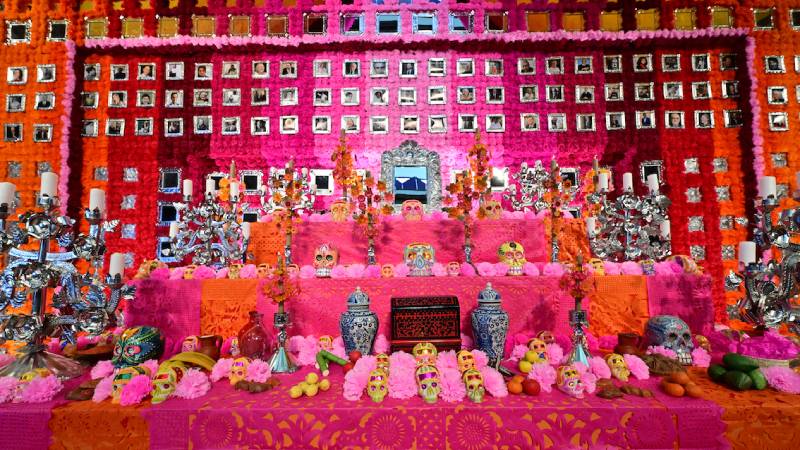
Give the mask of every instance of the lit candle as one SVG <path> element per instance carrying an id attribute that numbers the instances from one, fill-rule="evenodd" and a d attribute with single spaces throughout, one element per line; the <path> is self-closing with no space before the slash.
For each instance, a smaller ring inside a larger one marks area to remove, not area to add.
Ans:
<path id="1" fill-rule="evenodd" d="M 177 222 L 174 222 L 170 223 L 169 233 L 169 237 L 172 238 L 176 237 L 178 233 L 179 229 L 179 227 Z"/>
<path id="2" fill-rule="evenodd" d="M 230 196 L 233 197 L 238 197 L 240 192 L 239 189 L 239 183 L 235 181 L 230 183 Z"/>
<path id="3" fill-rule="evenodd" d="M 660 223 L 660 233 L 661 237 L 666 238 L 670 236 L 671 229 L 671 225 L 669 220 L 665 220 Z"/>
<path id="4" fill-rule="evenodd" d="M 0 185 L 0 204 L 6 204 L 10 208 L 15 198 L 15 184 L 8 182 L 2 182 Z"/>
<path id="5" fill-rule="evenodd" d="M 122 253 L 113 253 L 110 258 L 109 267 L 109 275 L 113 276 L 120 275 L 121 278 L 125 265 L 125 255 Z"/>
<path id="6" fill-rule="evenodd" d="M 182 192 L 183 196 L 191 196 L 193 192 L 193 181 L 190 179 L 184 179 L 183 182 Z"/>
<path id="7" fill-rule="evenodd" d="M 741 241 L 739 244 L 739 260 L 745 267 L 748 265 L 756 262 L 756 243 L 752 241 Z"/>
<path id="8" fill-rule="evenodd" d="M 40 195 L 46 195 L 50 197 L 54 197 L 56 196 L 58 181 L 58 174 L 51 172 L 44 172 L 41 174 Z"/>
<path id="9" fill-rule="evenodd" d="M 215 181 L 213 179 L 209 178 L 206 181 L 205 186 L 205 190 L 206 194 L 211 194 L 213 195 L 215 193 L 216 189 Z"/>
<path id="10" fill-rule="evenodd" d="M 587 235 L 592 238 L 595 234 L 596 230 L 596 217 L 592 216 L 586 217 L 586 221 Z"/>
<path id="11" fill-rule="evenodd" d="M 656 174 L 649 174 L 647 177 L 647 183 L 650 193 L 654 194 L 659 192 L 659 182 L 658 175 Z"/>
<path id="12" fill-rule="evenodd" d="M 106 205 L 106 201 L 105 192 L 101 189 L 94 188 L 90 190 L 89 203 L 89 208 L 92 212 L 96 209 L 100 211 L 101 216 L 105 211 Z"/>
<path id="13" fill-rule="evenodd" d="M 770 196 L 776 197 L 776 178 L 773 176 L 763 176 L 759 181 L 759 197 L 766 198 Z"/>
<path id="14" fill-rule="evenodd" d="M 628 172 L 627 172 L 623 174 L 623 191 L 632 191 L 633 189 L 633 177 L 632 173 Z"/>
<path id="15" fill-rule="evenodd" d="M 243 222 L 241 225 L 243 239 L 249 239 L 251 234 L 251 223 L 249 222 Z"/>
<path id="16" fill-rule="evenodd" d="M 608 191 L 609 187 L 609 174 L 606 172 L 600 172 L 598 175 L 598 185 L 597 187 L 599 191 Z"/>

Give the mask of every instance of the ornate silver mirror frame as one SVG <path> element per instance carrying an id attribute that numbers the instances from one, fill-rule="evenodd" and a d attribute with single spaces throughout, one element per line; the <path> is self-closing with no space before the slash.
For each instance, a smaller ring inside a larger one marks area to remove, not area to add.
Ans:
<path id="1" fill-rule="evenodd" d="M 397 148 L 383 152 L 381 160 L 381 180 L 385 182 L 388 192 L 394 193 L 394 175 L 396 167 L 415 167 L 422 166 L 427 168 L 427 180 L 426 187 L 427 203 L 423 206 L 427 213 L 441 210 L 442 193 L 440 157 L 436 152 L 421 148 L 417 142 L 412 140 L 406 140 Z M 402 204 L 393 204 L 395 212 L 399 212 Z"/>

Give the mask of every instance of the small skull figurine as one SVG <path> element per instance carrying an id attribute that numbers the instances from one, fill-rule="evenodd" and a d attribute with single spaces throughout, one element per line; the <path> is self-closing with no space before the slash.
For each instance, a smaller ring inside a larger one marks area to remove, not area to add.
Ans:
<path id="1" fill-rule="evenodd" d="M 435 262 L 435 253 L 432 245 L 425 243 L 413 243 L 406 246 L 404 253 L 404 260 L 409 269 L 409 276 L 432 276 L 432 268 Z"/>
<path id="2" fill-rule="evenodd" d="M 460 276 L 461 266 L 459 262 L 453 261 L 448 263 L 446 267 L 447 275 L 450 276 L 457 277 L 455 276 Z"/>
<path id="3" fill-rule="evenodd" d="M 300 270 L 299 266 L 296 264 L 288 264 L 286 267 L 286 273 L 291 277 L 297 276 L 299 274 Z"/>
<path id="4" fill-rule="evenodd" d="M 330 278 L 333 267 L 338 263 L 338 251 L 329 244 L 323 244 L 315 250 L 313 265 L 315 269 L 316 277 L 323 278 Z"/>
<path id="5" fill-rule="evenodd" d="M 676 352 L 678 361 L 684 365 L 692 365 L 692 352 L 694 348 L 691 331 L 686 323 L 681 319 L 675 316 L 667 315 L 658 315 L 650 318 L 647 323 L 646 330 L 646 334 L 649 344 L 655 346 L 662 346 Z"/>
<path id="6" fill-rule="evenodd" d="M 243 264 L 237 263 L 233 263 L 235 264 L 230 264 L 228 268 L 228 278 L 231 279 L 239 279 L 240 277 L 240 272 L 243 267 Z"/>
<path id="7" fill-rule="evenodd" d="M 622 355 L 615 353 L 610 353 L 605 358 L 607 364 L 611 370 L 612 375 L 620 381 L 627 382 L 630 375 L 630 371 L 628 368 Z"/>
<path id="8" fill-rule="evenodd" d="M 117 368 L 133 366 L 139 365 L 150 359 L 157 359 L 163 354 L 165 339 L 159 328 L 145 326 L 127 328 L 115 342 L 112 360 L 113 365 Z"/>
<path id="9" fill-rule="evenodd" d="M 404 200 L 401 205 L 401 213 L 403 218 L 407 221 L 418 221 L 422 220 L 424 212 L 424 208 L 422 203 L 418 200 Z"/>
<path id="10" fill-rule="evenodd" d="M 484 400 L 485 392 L 484 381 L 481 372 L 473 368 L 464 371 L 462 376 L 463 378 L 469 399 L 475 403 L 480 403 Z"/>
<path id="11" fill-rule="evenodd" d="M 425 402 L 431 404 L 436 403 L 441 389 L 438 370 L 435 366 L 429 365 L 423 365 L 418 367 L 415 373 L 418 386 L 418 392 Z"/>
<path id="12" fill-rule="evenodd" d="M 566 394 L 579 399 L 583 398 L 584 386 L 580 379 L 579 371 L 573 365 L 566 365 L 558 367 L 556 383 L 559 389 Z"/>
<path id="13" fill-rule="evenodd" d="M 129 383 L 134 376 L 141 375 L 150 375 L 150 370 L 145 366 L 132 366 L 130 367 L 126 367 L 119 369 L 114 377 L 112 384 L 112 403 L 118 404 L 120 400 L 120 397 L 123 387 Z"/>
<path id="14" fill-rule="evenodd" d="M 240 381 L 244 380 L 246 377 L 248 368 L 250 363 L 250 359 L 246 357 L 239 357 L 234 360 L 230 369 L 229 376 L 230 385 L 234 385 Z"/>
<path id="15" fill-rule="evenodd" d="M 502 207 L 500 202 L 496 200 L 486 200 L 480 208 L 482 212 L 482 216 L 486 219 L 492 220 L 496 220 L 501 219 L 502 213 Z"/>
<path id="16" fill-rule="evenodd" d="M 605 268 L 604 264 L 602 260 L 598 258 L 591 258 L 588 262 L 591 266 L 593 275 L 598 276 L 605 276 Z"/>
<path id="17" fill-rule="evenodd" d="M 417 367 L 424 365 L 435 365 L 438 354 L 436 347 L 431 342 L 422 342 L 415 345 L 412 350 L 412 353 L 415 358 Z"/>
<path id="18" fill-rule="evenodd" d="M 185 365 L 181 362 L 168 360 L 161 364 L 152 382 L 153 387 L 152 396 L 152 403 L 157 404 L 164 401 L 175 391 L 177 383 L 181 380 L 186 370 Z"/>
<path id="19" fill-rule="evenodd" d="M 238 337 L 235 336 L 231 338 L 231 339 L 229 352 L 230 356 L 237 357 L 240 355 L 240 351 Z"/>
<path id="20" fill-rule="evenodd" d="M 461 350 L 456 354 L 457 362 L 457 366 L 459 370 L 463 374 L 468 370 L 475 369 L 475 362 L 473 354 L 467 350 Z"/>
<path id="21" fill-rule="evenodd" d="M 510 276 L 518 276 L 523 275 L 524 264 L 527 262 L 525 258 L 523 246 L 518 242 L 505 242 L 498 248 L 498 254 L 500 261 L 510 267 L 507 274 Z"/>
<path id="22" fill-rule="evenodd" d="M 331 205 L 331 215 L 334 222 L 342 222 L 346 221 L 348 217 L 350 212 L 350 208 L 347 202 L 343 200 L 335 200 Z"/>
<path id="23" fill-rule="evenodd" d="M 156 269 L 168 266 L 166 264 L 158 260 L 144 260 L 140 265 L 134 278 L 137 279 L 144 279 L 149 278 L 151 273 Z"/>
<path id="24" fill-rule="evenodd" d="M 694 336 L 695 340 L 696 341 L 698 346 L 702 348 L 709 353 L 712 351 L 710 341 L 704 336 L 698 334 Z"/>
<path id="25" fill-rule="evenodd" d="M 388 376 L 389 372 L 390 362 L 388 355 L 384 353 L 376 354 L 376 369 L 384 371 Z"/>
<path id="26" fill-rule="evenodd" d="M 384 278 L 393 278 L 394 276 L 394 266 L 390 264 L 385 264 L 381 266 L 381 277 Z"/>
<path id="27" fill-rule="evenodd" d="M 369 372 L 369 380 L 366 387 L 369 396 L 373 402 L 378 403 L 382 402 L 388 393 L 388 375 L 383 370 L 377 369 Z"/>
<path id="28" fill-rule="evenodd" d="M 192 264 L 187 266 L 186 266 L 183 273 L 183 279 L 186 280 L 192 280 L 194 276 L 193 277 L 193 273 L 197 267 L 197 265 Z"/>
<path id="29" fill-rule="evenodd" d="M 332 351 L 333 349 L 333 342 L 334 340 L 332 336 L 328 335 L 323 335 L 318 338 L 318 342 L 321 350 Z"/>
<path id="30" fill-rule="evenodd" d="M 534 363 L 548 363 L 547 349 L 545 341 L 536 338 L 530 340 L 527 345 L 529 350 L 535 352 L 536 356 Z"/>
<path id="31" fill-rule="evenodd" d="M 44 368 L 38 368 L 27 372 L 23 374 L 18 378 L 21 383 L 27 383 L 31 381 L 36 378 L 44 378 L 50 376 L 52 373 L 48 369 Z"/>
<path id="32" fill-rule="evenodd" d="M 551 344 L 555 343 L 555 337 L 551 331 L 547 330 L 542 330 L 544 331 L 540 331 L 537 335 L 538 338 L 545 342 L 545 344 Z"/>
<path id="33" fill-rule="evenodd" d="M 185 338 L 182 344 L 181 351 L 184 352 L 195 352 L 198 347 L 198 336 L 190 335 Z"/>
<path id="34" fill-rule="evenodd" d="M 272 269 L 270 265 L 266 263 L 262 263 L 257 266 L 257 270 L 258 278 L 267 278 L 271 275 L 272 271 Z"/>

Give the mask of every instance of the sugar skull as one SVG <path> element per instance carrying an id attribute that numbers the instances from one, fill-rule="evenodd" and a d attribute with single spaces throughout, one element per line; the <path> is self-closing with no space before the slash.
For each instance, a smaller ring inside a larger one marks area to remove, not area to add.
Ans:
<path id="1" fill-rule="evenodd" d="M 601 259 L 597 258 L 591 258 L 588 262 L 592 268 L 593 275 L 600 276 L 605 276 L 605 268 L 604 263 Z"/>
<path id="2" fill-rule="evenodd" d="M 331 271 L 338 261 L 338 251 L 329 244 L 323 244 L 315 250 L 313 265 L 315 269 L 316 277 L 327 278 L 331 276 Z"/>
<path id="3" fill-rule="evenodd" d="M 387 374 L 389 374 L 389 370 L 390 362 L 389 357 L 386 353 L 381 353 L 376 355 L 376 368 L 383 371 Z"/>
<path id="4" fill-rule="evenodd" d="M 393 278 L 394 276 L 394 266 L 390 264 L 385 264 L 381 266 L 381 277 L 384 278 Z"/>
<path id="5" fill-rule="evenodd" d="M 500 219 L 502 214 L 502 206 L 500 202 L 496 200 L 486 200 L 481 206 L 479 212 L 484 219 L 495 220 Z"/>
<path id="6" fill-rule="evenodd" d="M 369 372 L 369 380 L 366 387 L 367 393 L 374 402 L 379 403 L 383 401 L 388 392 L 388 377 L 387 373 L 379 369 Z"/>
<path id="7" fill-rule="evenodd" d="M 145 366 L 132 366 L 128 367 L 124 367 L 118 370 L 114 377 L 112 384 L 112 403 L 118 404 L 120 400 L 120 396 L 123 388 L 137 375 L 150 375 L 150 370 Z"/>
<path id="8" fill-rule="evenodd" d="M 559 390 L 575 398 L 583 398 L 584 386 L 580 379 L 579 371 L 573 365 L 566 365 L 558 367 L 556 380 Z"/>
<path id="9" fill-rule="evenodd" d="M 246 357 L 239 357 L 234 360 L 230 369 L 229 376 L 230 385 L 234 385 L 240 381 L 244 380 L 246 377 L 248 368 L 250 363 L 250 359 Z"/>
<path id="10" fill-rule="evenodd" d="M 655 275 L 655 261 L 652 259 L 646 259 L 639 262 L 642 269 L 644 275 Z"/>
<path id="11" fill-rule="evenodd" d="M 436 367 L 431 365 L 423 365 L 418 367 L 415 373 L 418 386 L 418 392 L 425 402 L 431 404 L 436 403 L 441 389 L 439 377 L 439 373 Z"/>
<path id="12" fill-rule="evenodd" d="M 164 338 L 161 332 L 158 328 L 146 326 L 125 329 L 115 343 L 112 360 L 113 365 L 117 368 L 135 366 L 140 364 L 150 359 L 158 359 L 162 354 L 164 350 Z"/>
<path id="13" fill-rule="evenodd" d="M 157 404 L 164 401 L 175 391 L 177 383 L 182 379 L 186 369 L 185 365 L 179 361 L 168 360 L 162 363 L 152 381 L 153 390 L 151 395 L 153 404 Z"/>
<path id="14" fill-rule="evenodd" d="M 546 343 L 544 344 L 551 344 L 555 343 L 555 337 L 551 331 L 547 330 L 542 330 L 544 331 L 540 331 L 537 335 L 538 339 L 540 339 Z"/>
<path id="15" fill-rule="evenodd" d="M 675 316 L 665 315 L 653 316 L 648 320 L 646 328 L 646 334 L 649 344 L 655 346 L 662 346 L 676 352 L 678 361 L 684 365 L 691 365 L 692 361 L 691 353 L 694 348 L 691 332 L 688 325 L 681 319 Z"/>
<path id="16" fill-rule="evenodd" d="M 607 364 L 611 370 L 612 375 L 620 381 L 627 382 L 630 375 L 630 371 L 622 355 L 615 353 L 611 353 L 606 356 L 605 360 Z"/>
<path id="17" fill-rule="evenodd" d="M 691 274 L 702 274 L 703 272 L 702 268 L 698 266 L 694 259 L 689 256 L 685 255 L 672 255 L 666 258 L 666 260 L 679 264 L 683 269 L 684 273 Z"/>
<path id="18" fill-rule="evenodd" d="M 404 253 L 404 260 L 406 264 L 410 269 L 409 276 L 432 276 L 432 268 L 435 262 L 435 253 L 432 245 L 425 243 L 413 243 L 406 246 Z"/>
<path id="19" fill-rule="evenodd" d="M 192 336 L 187 336 L 184 340 L 182 344 L 181 351 L 184 352 L 194 352 L 197 350 L 199 341 L 197 336 L 191 335 Z"/>
<path id="20" fill-rule="evenodd" d="M 267 278 L 271 275 L 272 271 L 272 269 L 270 265 L 266 263 L 262 263 L 257 266 L 257 270 L 258 278 Z"/>
<path id="21" fill-rule="evenodd" d="M 342 222 L 346 221 L 349 215 L 350 211 L 350 207 L 348 203 L 344 200 L 335 200 L 331 205 L 331 215 L 334 222 Z"/>
<path id="22" fill-rule="evenodd" d="M 228 278 L 231 279 L 239 279 L 241 270 L 243 268 L 243 264 L 237 263 L 233 263 L 235 264 L 230 264 L 228 267 Z"/>
<path id="23" fill-rule="evenodd" d="M 709 353 L 712 351 L 710 341 L 704 336 L 699 334 L 694 336 L 695 340 L 697 343 L 697 345 L 705 350 Z"/>
<path id="24" fill-rule="evenodd" d="M 403 218 L 408 221 L 418 221 L 422 220 L 424 212 L 424 208 L 422 203 L 418 200 L 404 200 L 401 205 L 401 213 Z"/>
<path id="25" fill-rule="evenodd" d="M 192 264 L 187 266 L 186 266 L 183 273 L 183 279 L 187 280 L 191 280 L 194 278 L 193 274 L 197 267 L 197 265 Z"/>
<path id="26" fill-rule="evenodd" d="M 530 340 L 527 345 L 529 350 L 535 352 L 535 359 L 534 363 L 548 363 L 548 360 L 546 344 L 542 339 L 535 338 Z"/>
<path id="27" fill-rule="evenodd" d="M 158 260 L 144 260 L 140 265 L 134 278 L 137 279 L 144 279 L 149 278 L 151 273 L 155 270 L 162 267 L 167 267 L 166 264 Z"/>
<path id="28" fill-rule="evenodd" d="M 318 342 L 320 347 L 320 349 L 324 350 L 329 351 L 329 352 L 333 350 L 333 342 L 334 340 L 332 336 L 328 335 L 323 335 L 318 338 Z"/>
<path id="29" fill-rule="evenodd" d="M 295 276 L 299 275 L 300 269 L 298 265 L 296 264 L 288 264 L 286 267 L 286 272 L 288 276 Z"/>
<path id="30" fill-rule="evenodd" d="M 508 275 L 513 276 L 518 276 L 523 274 L 523 268 L 526 261 L 523 247 L 519 242 L 515 242 L 506 242 L 501 245 L 498 250 L 499 261 L 509 266 Z"/>
<path id="31" fill-rule="evenodd" d="M 456 355 L 457 362 L 457 366 L 459 370 L 462 374 L 466 371 L 471 369 L 475 369 L 475 362 L 473 354 L 467 350 L 460 350 Z"/>
<path id="32" fill-rule="evenodd" d="M 464 371 L 462 376 L 466 389 L 468 397 L 475 403 L 480 403 L 484 400 L 485 392 L 484 381 L 481 372 L 473 368 Z"/>
<path id="33" fill-rule="evenodd" d="M 38 368 L 27 372 L 23 374 L 18 378 L 21 383 L 27 383 L 31 381 L 36 378 L 44 378 L 50 376 L 52 373 L 48 369 L 44 368 Z"/>
<path id="34" fill-rule="evenodd" d="M 240 354 L 240 349 L 238 339 L 239 338 L 235 336 L 231 338 L 230 345 L 229 354 L 234 357 L 238 357 Z"/>
<path id="35" fill-rule="evenodd" d="M 415 345 L 412 350 L 412 353 L 415 358 L 417 366 L 428 365 L 435 365 L 438 354 L 436 347 L 431 342 L 422 342 Z"/>
<path id="36" fill-rule="evenodd" d="M 448 263 L 446 267 L 446 271 L 448 276 L 454 276 L 452 277 L 460 276 L 461 268 L 461 266 L 459 262 L 453 261 Z"/>

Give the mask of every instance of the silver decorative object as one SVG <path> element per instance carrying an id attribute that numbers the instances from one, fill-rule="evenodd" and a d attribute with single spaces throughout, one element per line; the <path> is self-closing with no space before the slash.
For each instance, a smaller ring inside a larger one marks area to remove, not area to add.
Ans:
<path id="1" fill-rule="evenodd" d="M 287 334 L 286 329 L 290 324 L 289 314 L 281 309 L 274 314 L 274 325 L 278 332 L 277 336 L 278 342 L 275 352 L 271 355 L 269 363 L 273 373 L 294 373 L 298 368 L 287 348 Z"/>
<path id="2" fill-rule="evenodd" d="M 395 167 L 425 167 L 427 171 L 427 179 L 426 186 L 427 202 L 423 202 L 424 209 L 428 213 L 441 210 L 442 197 L 441 170 L 440 156 L 437 152 L 424 149 L 416 141 L 408 140 L 401 143 L 398 148 L 383 153 L 381 159 L 381 180 L 385 182 L 388 193 L 395 193 Z M 393 204 L 395 212 L 400 212 L 401 202 Z"/>
<path id="3" fill-rule="evenodd" d="M 294 162 L 290 160 L 283 169 L 270 168 L 268 182 L 262 186 L 258 193 L 261 206 L 260 210 L 265 214 L 278 214 L 290 207 L 294 213 L 299 214 L 313 209 L 315 199 L 314 190 L 309 180 L 309 172 L 307 168 L 303 168 L 298 171 L 294 167 Z M 284 257 L 287 265 L 292 263 L 291 240 L 292 233 L 287 233 L 284 248 Z M 276 202 L 276 198 L 281 199 L 290 198 L 288 206 L 286 200 Z M 293 175 L 288 180 L 285 175 L 287 170 Z M 287 198 L 286 191 L 290 188 L 291 194 Z"/>

